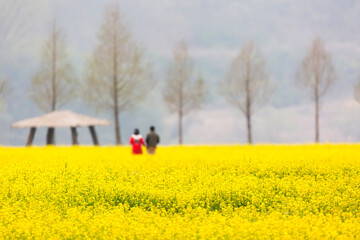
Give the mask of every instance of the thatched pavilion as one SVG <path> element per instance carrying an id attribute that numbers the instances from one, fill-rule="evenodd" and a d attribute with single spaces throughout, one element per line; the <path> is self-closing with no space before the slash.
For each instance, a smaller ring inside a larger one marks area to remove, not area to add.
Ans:
<path id="1" fill-rule="evenodd" d="M 66 110 L 64 111 L 55 111 L 38 117 L 26 119 L 15 123 L 10 126 L 13 128 L 30 128 L 30 131 L 27 142 L 26 146 L 31 146 L 34 138 L 37 127 L 46 127 L 48 128 L 46 140 L 47 145 L 54 144 L 54 129 L 57 127 L 70 127 L 71 131 L 73 145 L 78 145 L 77 134 L 76 127 L 89 127 L 90 133 L 92 137 L 94 145 L 99 145 L 98 139 L 96 133 L 94 126 L 97 125 L 110 125 L 111 123 L 107 120 L 95 118 L 84 115 L 78 114 L 71 111 Z"/>

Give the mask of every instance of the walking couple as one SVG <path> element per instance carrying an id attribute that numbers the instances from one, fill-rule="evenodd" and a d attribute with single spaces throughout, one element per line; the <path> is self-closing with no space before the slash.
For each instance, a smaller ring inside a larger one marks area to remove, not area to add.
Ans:
<path id="1" fill-rule="evenodd" d="M 130 143 L 132 146 L 132 153 L 135 154 L 142 154 L 142 152 L 141 145 L 146 146 L 148 154 L 154 154 L 157 145 L 160 141 L 160 137 L 159 136 L 155 131 L 155 127 L 151 125 L 150 130 L 151 131 L 147 134 L 146 139 L 146 145 L 143 138 L 138 129 L 135 129 L 133 134 L 131 135 L 130 139 Z"/>

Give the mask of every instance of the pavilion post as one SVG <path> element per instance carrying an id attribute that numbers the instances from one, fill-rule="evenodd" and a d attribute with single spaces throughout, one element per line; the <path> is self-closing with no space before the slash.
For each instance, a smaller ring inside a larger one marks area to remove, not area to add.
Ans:
<path id="1" fill-rule="evenodd" d="M 72 144 L 74 145 L 78 145 L 79 144 L 78 141 L 77 137 L 78 135 L 76 129 L 76 127 L 71 127 L 72 140 Z"/>
<path id="2" fill-rule="evenodd" d="M 35 127 L 31 127 L 30 130 L 30 131 L 27 142 L 26 146 L 31 146 L 35 135 L 36 129 Z"/>
<path id="3" fill-rule="evenodd" d="M 55 132 L 54 128 L 50 127 L 51 128 L 48 128 L 46 140 L 46 144 L 49 145 L 54 145 L 54 130 Z"/>
<path id="4" fill-rule="evenodd" d="M 96 133 L 94 126 L 89 126 L 89 128 L 92 138 L 94 145 L 99 145 L 99 144 Z"/>

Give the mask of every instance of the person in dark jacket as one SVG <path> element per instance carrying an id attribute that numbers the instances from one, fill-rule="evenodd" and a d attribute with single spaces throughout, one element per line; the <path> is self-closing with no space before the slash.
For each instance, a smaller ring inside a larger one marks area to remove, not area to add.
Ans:
<path id="1" fill-rule="evenodd" d="M 154 154 L 157 145 L 160 141 L 160 137 L 159 136 L 155 131 L 155 127 L 153 126 L 150 127 L 150 131 L 147 135 L 146 138 L 146 142 L 147 150 L 149 154 Z"/>

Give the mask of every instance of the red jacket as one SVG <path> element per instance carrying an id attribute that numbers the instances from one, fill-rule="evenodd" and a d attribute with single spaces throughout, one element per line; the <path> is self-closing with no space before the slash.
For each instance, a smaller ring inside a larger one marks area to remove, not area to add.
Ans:
<path id="1" fill-rule="evenodd" d="M 132 146 L 132 153 L 135 154 L 142 154 L 142 152 L 141 145 L 145 146 L 145 145 L 142 135 L 138 134 L 139 135 L 135 135 L 133 134 L 130 139 L 130 143 Z"/>

